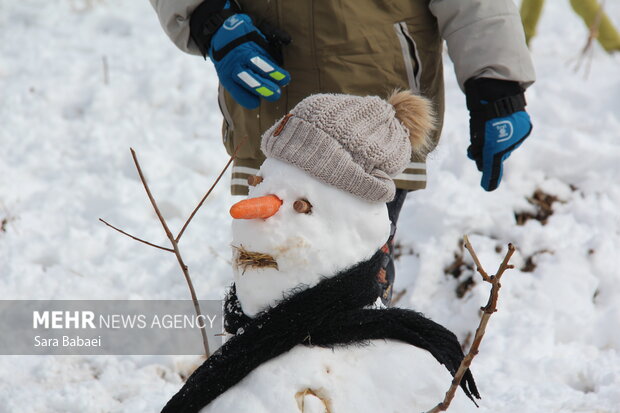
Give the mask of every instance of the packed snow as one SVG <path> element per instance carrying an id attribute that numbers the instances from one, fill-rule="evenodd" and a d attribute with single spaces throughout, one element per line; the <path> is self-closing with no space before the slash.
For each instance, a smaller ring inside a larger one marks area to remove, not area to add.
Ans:
<path id="1" fill-rule="evenodd" d="M 300 285 L 311 287 L 317 284 L 323 277 L 335 274 L 371 257 L 388 239 L 390 231 L 390 222 L 385 204 L 368 202 L 336 188 L 323 183 L 298 168 L 277 159 L 268 158 L 261 167 L 260 172 L 263 182 L 250 190 L 249 197 L 254 198 L 274 194 L 284 202 L 275 215 L 265 220 L 235 220 L 232 226 L 232 245 L 249 251 L 272 255 L 278 268 L 250 268 L 234 265 L 234 278 L 238 297 L 245 313 L 251 316 L 277 303 L 291 290 Z M 297 199 L 306 199 L 312 206 L 312 214 L 300 214 L 292 208 Z"/>
<path id="2" fill-rule="evenodd" d="M 620 184 L 620 55 L 609 56 L 595 43 L 588 74 L 586 61 L 575 71 L 588 32 L 566 1 L 547 2 L 532 49 L 539 81 L 526 93 L 534 125 L 533 135 L 509 158 L 501 187 L 487 194 L 479 186 L 479 173 L 464 154 L 468 143 L 468 119 L 463 96 L 455 82 L 451 64 L 446 57 L 446 120 L 440 147 L 429 157 L 429 188 L 409 195 L 399 222 L 396 292 L 399 306 L 416 309 L 453 330 L 462 342 L 469 342 L 489 290 L 473 272 L 471 258 L 458 247 L 463 234 L 468 234 L 486 270 L 494 273 L 510 241 L 517 246 L 516 269 L 504 274 L 498 311 L 492 318 L 473 369 L 482 397 L 480 410 L 466 404 L 463 411 L 496 412 L 620 412 Z M 0 144 L 0 289 L 3 299 L 187 299 L 189 294 L 174 256 L 124 237 L 97 221 L 100 217 L 142 238 L 165 246 L 166 238 L 148 202 L 133 165 L 128 147 L 136 150 L 152 190 L 173 231 L 178 231 L 228 159 L 221 144 L 216 76 L 209 62 L 179 52 L 166 37 L 147 1 L 110 0 L 4 1 L 0 4 Z M 0 412 L 157 412 L 182 385 L 184 379 L 201 361 L 200 357 L 130 356 L 0 356 Z M 224 182 L 215 189 L 182 238 L 180 246 L 201 299 L 219 299 L 232 281 L 230 205 L 234 202 Z M 620 27 L 620 3 L 605 2 L 609 16 Z M 409 383 L 400 383 L 393 392 L 410 392 Z M 401 365 L 391 356 L 390 378 Z M 364 378 L 350 374 L 353 383 Z"/>
<path id="3" fill-rule="evenodd" d="M 296 412 L 313 413 L 346 412 L 370 413 L 375 412 L 413 412 L 420 413 L 433 407 L 442 399 L 447 389 L 446 382 L 451 382 L 451 375 L 428 352 L 404 343 L 392 341 L 372 341 L 369 345 L 333 349 L 298 346 L 287 353 L 260 366 L 232 390 L 223 394 L 200 412 L 215 413 L 227 412 L 250 413 Z M 460 390 L 452 405 L 453 411 L 474 411 L 475 407 Z"/>

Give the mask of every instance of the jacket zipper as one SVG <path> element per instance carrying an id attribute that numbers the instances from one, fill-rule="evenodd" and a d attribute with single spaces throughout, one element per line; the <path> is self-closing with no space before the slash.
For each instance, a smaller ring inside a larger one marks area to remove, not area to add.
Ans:
<path id="1" fill-rule="evenodd" d="M 399 22 L 394 24 L 395 31 L 400 44 L 406 70 L 408 82 L 410 89 L 415 92 L 420 92 L 420 81 L 422 69 L 421 62 L 418 53 L 416 44 L 408 29 L 406 22 Z"/>

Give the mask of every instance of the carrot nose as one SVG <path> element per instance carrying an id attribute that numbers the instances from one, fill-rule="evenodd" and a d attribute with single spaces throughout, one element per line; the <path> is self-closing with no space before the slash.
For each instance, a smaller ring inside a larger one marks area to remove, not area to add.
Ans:
<path id="1" fill-rule="evenodd" d="M 268 195 L 260 197 L 254 198 L 241 201 L 233 205 L 230 209 L 231 216 L 236 219 L 265 219 L 274 215 L 280 208 L 283 202 L 281 199 L 274 195 Z"/>

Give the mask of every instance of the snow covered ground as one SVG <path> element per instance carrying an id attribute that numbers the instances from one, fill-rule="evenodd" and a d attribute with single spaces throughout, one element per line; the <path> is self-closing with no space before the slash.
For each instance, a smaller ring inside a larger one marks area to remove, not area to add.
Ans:
<path id="1" fill-rule="evenodd" d="M 479 412 L 620 412 L 620 131 L 620 55 L 608 56 L 596 44 L 588 78 L 573 69 L 587 33 L 565 0 L 548 3 L 532 48 L 539 80 L 527 95 L 535 129 L 528 142 L 511 157 L 501 189 L 489 194 L 480 189 L 474 164 L 465 157 L 469 129 L 463 97 L 446 62 L 448 107 L 442 143 L 429 162 L 429 189 L 409 196 L 398 231 L 403 254 L 398 263 L 397 292 L 404 292 L 398 304 L 419 310 L 455 331 L 465 341 L 477 324 L 477 308 L 485 303 L 489 288 L 477 281 L 467 289 L 471 260 L 465 253 L 463 265 L 452 265 L 461 253 L 458 240 L 467 232 L 487 270 L 493 272 L 511 241 L 520 249 L 514 261 L 518 268 L 505 275 L 498 312 L 493 318 L 473 369 L 483 396 Z M 209 63 L 177 51 L 163 33 L 147 1 L 110 0 L 3 0 L 0 4 L 0 270 L 1 299 L 187 299 L 187 289 L 173 256 L 140 244 L 110 230 L 96 220 L 100 217 L 153 242 L 164 244 L 166 239 L 149 205 L 133 167 L 128 147 L 135 147 L 155 196 L 174 230 L 179 228 L 228 159 L 220 143 L 220 117 L 215 96 L 217 79 Z M 181 378 L 200 360 L 190 357 L 77 357 L 40 357 L 0 356 L 0 412 L 157 412 L 182 384 Z M 201 299 L 220 298 L 231 280 L 229 207 L 232 201 L 225 182 L 215 190 L 186 233 L 180 244 Z M 537 212 L 529 200 L 537 189 L 558 199 L 545 225 L 533 218 L 518 226 L 514 213 Z M 610 16 L 620 26 L 620 3 L 606 2 Z"/>

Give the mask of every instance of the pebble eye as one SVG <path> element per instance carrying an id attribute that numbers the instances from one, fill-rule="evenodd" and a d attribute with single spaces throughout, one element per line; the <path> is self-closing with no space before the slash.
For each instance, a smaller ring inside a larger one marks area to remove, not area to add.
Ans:
<path id="1" fill-rule="evenodd" d="M 311 213 L 312 209 L 312 206 L 309 201 L 308 201 L 304 199 L 301 199 L 294 202 L 293 207 L 296 212 L 301 213 L 307 214 Z"/>
<path id="2" fill-rule="evenodd" d="M 263 181 L 263 178 L 259 176 L 255 175 L 252 175 L 248 177 L 247 180 L 249 186 L 255 186 L 259 184 Z"/>

